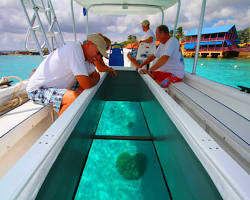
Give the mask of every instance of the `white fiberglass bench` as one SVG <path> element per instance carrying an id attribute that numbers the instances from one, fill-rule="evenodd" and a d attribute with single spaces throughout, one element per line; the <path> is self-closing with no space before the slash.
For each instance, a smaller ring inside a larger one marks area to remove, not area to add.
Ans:
<path id="1" fill-rule="evenodd" d="M 0 170 L 0 179 L 17 161 L 32 145 L 51 124 L 54 121 L 53 110 L 51 107 L 43 106 L 38 104 L 34 104 L 31 100 L 22 105 L 6 113 L 0 117 Z"/>
<path id="2" fill-rule="evenodd" d="M 250 121 L 247 117 L 232 109 L 228 102 L 224 101 L 218 101 L 219 97 L 212 97 L 206 93 L 200 88 L 192 87 L 196 84 L 192 84 L 188 76 L 189 80 L 173 84 L 170 85 L 170 93 L 181 106 L 185 108 L 185 109 L 211 136 L 215 136 L 215 138 L 231 155 L 249 171 L 250 157 Z M 248 107 L 239 101 L 237 106 L 240 110 L 240 106 L 248 110 Z M 220 94 L 226 96 L 223 98 L 229 99 L 229 100 L 234 98 L 226 95 L 229 94 Z M 250 98 L 250 95 L 245 93 L 244 101 L 248 100 L 245 98 Z M 239 90 L 239 96 L 242 94 Z M 206 81 L 210 82 L 209 80 Z"/>

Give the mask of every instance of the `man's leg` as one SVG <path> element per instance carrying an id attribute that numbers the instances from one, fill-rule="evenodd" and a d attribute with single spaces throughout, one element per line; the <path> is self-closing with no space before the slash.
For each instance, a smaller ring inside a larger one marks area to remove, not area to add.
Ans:
<path id="1" fill-rule="evenodd" d="M 53 88 L 42 87 L 32 92 L 29 92 L 28 95 L 31 100 L 33 100 L 34 103 L 36 103 L 47 106 L 48 105 L 52 105 L 55 111 L 59 113 L 62 105 L 62 101 L 64 94 L 69 90 L 65 89 Z M 78 92 L 77 90 L 76 94 L 80 94 L 79 90 Z M 70 90 L 70 91 L 74 92 L 71 90 Z"/>
<path id="2" fill-rule="evenodd" d="M 61 106 L 58 116 L 59 117 L 73 102 L 81 93 L 82 92 L 78 91 L 67 90 L 64 94 L 62 99 Z"/>
<path id="3" fill-rule="evenodd" d="M 168 87 L 170 83 L 174 83 L 182 81 L 182 79 L 181 79 L 174 74 L 170 73 L 169 74 L 162 82 L 161 80 L 161 85 L 163 88 L 167 88 Z"/>

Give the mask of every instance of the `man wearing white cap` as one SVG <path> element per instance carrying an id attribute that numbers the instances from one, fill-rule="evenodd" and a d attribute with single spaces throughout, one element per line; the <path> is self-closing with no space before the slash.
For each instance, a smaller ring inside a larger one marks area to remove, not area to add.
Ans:
<path id="1" fill-rule="evenodd" d="M 144 20 L 141 24 L 142 24 L 142 28 L 145 33 L 143 37 L 143 40 L 140 40 L 140 43 L 143 42 L 147 43 L 152 46 L 156 45 L 155 44 L 155 36 L 154 32 L 150 29 L 150 22 L 148 20 Z"/>
<path id="2" fill-rule="evenodd" d="M 97 84 L 100 79 L 100 75 L 95 69 L 94 62 L 103 56 L 108 58 L 108 55 L 106 51 L 107 47 L 105 40 L 99 34 L 92 34 L 87 36 L 87 41 L 84 41 L 82 45 L 80 42 L 70 42 L 52 52 L 44 59 L 30 79 L 28 84 L 26 90 L 30 99 L 37 103 L 45 105 L 52 105 L 57 112 L 61 115 L 80 94 L 85 89 L 91 88 Z M 77 91 L 72 90 L 72 86 L 78 81 L 79 85 L 80 85 Z M 104 71 L 113 71 L 113 69 L 107 67 Z"/>
<path id="3" fill-rule="evenodd" d="M 155 42 L 155 37 L 154 33 L 150 28 L 150 22 L 147 20 L 145 20 L 141 22 L 142 26 L 142 29 L 145 33 L 143 37 L 143 40 L 140 40 L 139 43 L 146 43 L 152 48 L 154 48 Z M 142 62 L 142 60 L 136 60 L 137 52 L 137 50 L 135 50 L 127 54 L 129 60 L 134 64 L 137 69 Z M 145 55 L 144 57 L 146 58 L 151 55 Z"/>

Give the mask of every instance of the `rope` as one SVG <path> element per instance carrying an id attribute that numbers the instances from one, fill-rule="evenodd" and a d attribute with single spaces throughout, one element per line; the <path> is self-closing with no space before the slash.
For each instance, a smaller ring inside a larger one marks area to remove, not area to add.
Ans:
<path id="1" fill-rule="evenodd" d="M 9 80 L 14 78 L 15 79 L 19 80 L 19 84 L 18 85 L 14 91 L 12 95 L 11 100 L 10 100 L 6 102 L 2 105 L 0 107 L 0 115 L 1 115 L 18 106 L 24 103 L 29 100 L 28 96 L 26 92 L 19 93 L 17 96 L 17 94 L 21 87 L 23 83 L 22 79 L 16 76 L 10 76 L 8 77 L 4 77 L 0 80 L 0 84 L 1 83 L 9 82 Z"/>

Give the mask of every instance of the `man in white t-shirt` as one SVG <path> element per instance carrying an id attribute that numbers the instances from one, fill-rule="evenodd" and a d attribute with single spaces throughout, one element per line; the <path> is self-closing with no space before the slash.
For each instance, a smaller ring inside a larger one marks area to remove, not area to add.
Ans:
<path id="1" fill-rule="evenodd" d="M 155 81 L 163 87 L 167 87 L 170 83 L 173 83 L 178 82 L 182 80 L 184 76 L 184 63 L 183 58 L 178 40 L 174 37 L 170 37 L 168 27 L 164 25 L 161 25 L 157 27 L 156 32 L 156 37 L 160 42 L 160 44 L 156 51 L 156 53 L 152 55 L 139 66 L 138 69 L 143 67 L 143 66 L 148 64 L 154 60 L 154 59 L 158 58 L 157 62 L 151 67 L 152 73 L 150 73 L 146 70 L 141 70 L 141 73 L 146 73 L 150 75 Z"/>
<path id="2" fill-rule="evenodd" d="M 148 20 L 144 20 L 141 24 L 142 24 L 142 29 L 145 33 L 142 40 L 139 41 L 139 46 L 140 44 L 141 43 L 146 43 L 152 48 L 154 48 L 155 42 L 155 36 L 154 32 L 150 29 L 150 22 Z M 139 67 L 139 66 L 142 62 L 142 60 L 136 60 L 137 52 L 138 49 L 135 49 L 133 50 L 127 54 L 128 59 L 132 62 L 135 67 Z M 146 58 L 150 56 L 145 54 L 144 57 Z"/>
<path id="3" fill-rule="evenodd" d="M 59 114 L 59 117 L 79 95 L 84 90 L 92 87 L 97 84 L 100 79 L 100 75 L 95 69 L 94 62 L 103 56 L 108 58 L 108 55 L 106 51 L 107 47 L 105 40 L 99 34 L 92 34 L 87 36 L 87 41 L 84 41 L 82 45 L 80 42 L 72 42 L 68 43 L 49 54 L 46 59 L 44 59 L 30 79 L 28 84 L 26 90 L 30 99 L 37 103 L 45 105 L 52 105 Z M 76 91 L 72 90 L 72 86 L 78 81 L 79 86 Z M 114 72 L 112 68 L 106 67 L 102 71 Z"/>

